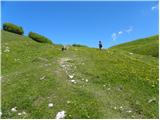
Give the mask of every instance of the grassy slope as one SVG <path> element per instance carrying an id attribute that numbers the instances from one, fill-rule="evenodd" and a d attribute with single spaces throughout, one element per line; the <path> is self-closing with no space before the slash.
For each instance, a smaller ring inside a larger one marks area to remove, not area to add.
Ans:
<path id="1" fill-rule="evenodd" d="M 150 55 L 154 57 L 158 57 L 159 55 L 158 50 L 159 52 L 159 35 L 155 35 L 155 36 L 148 37 L 146 38 L 140 39 L 133 41 L 122 44 L 112 47 L 113 48 L 125 50 L 135 53 L 145 55 Z"/>
<path id="2" fill-rule="evenodd" d="M 2 118 L 55 118 L 58 111 L 65 110 L 67 114 L 66 118 L 158 118 L 158 59 L 155 57 L 143 55 L 135 54 L 130 55 L 127 51 L 120 50 L 116 48 L 102 51 L 85 47 L 70 47 L 67 51 L 63 52 L 60 51 L 60 46 L 56 46 L 47 44 L 41 44 L 31 40 L 29 38 L 2 31 L 2 105 Z M 65 71 L 70 75 L 75 74 L 74 78 L 77 82 L 77 84 L 70 83 L 69 78 Z M 17 105 L 18 112 L 14 113 L 9 110 Z M 28 114 L 19 116 L 18 117 L 17 113 L 24 111 Z M 54 108 L 48 108 L 48 103 L 54 103 Z M 10 48 L 10 52 L 4 52 L 7 46 Z M 43 81 L 39 79 L 44 76 L 46 77 Z M 149 103 L 147 102 L 152 99 L 156 99 Z M 68 66 L 65 69 L 62 65 Z M 82 79 L 88 79 L 88 82 Z M 70 100 L 70 104 L 66 102 Z M 130 109 L 132 112 L 128 112 Z"/>

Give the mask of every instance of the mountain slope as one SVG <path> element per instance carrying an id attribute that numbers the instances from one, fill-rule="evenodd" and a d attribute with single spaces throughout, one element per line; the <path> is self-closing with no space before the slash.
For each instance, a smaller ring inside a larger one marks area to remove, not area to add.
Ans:
<path id="1" fill-rule="evenodd" d="M 159 49 L 159 35 L 154 35 L 156 36 L 152 36 L 147 38 L 140 39 L 133 41 L 122 44 L 115 46 L 111 47 L 114 48 L 120 49 L 124 50 L 139 54 L 146 55 L 150 55 L 154 57 L 158 57 L 159 55 L 159 51 L 158 53 Z"/>
<path id="2" fill-rule="evenodd" d="M 66 111 L 66 118 L 158 118 L 158 58 L 145 55 L 131 54 L 127 51 L 118 49 L 118 48 L 100 51 L 96 49 L 85 47 L 69 47 L 68 51 L 62 52 L 61 50 L 61 46 L 37 43 L 29 38 L 11 33 L 2 31 L 2 84 L 2 118 L 46 118 L 55 118 L 56 114 L 61 111 Z M 11 109 L 17 106 L 17 112 L 12 112 Z M 48 107 L 48 103 L 53 103 L 53 107 Z M 26 112 L 24 114 L 17 114 Z"/>

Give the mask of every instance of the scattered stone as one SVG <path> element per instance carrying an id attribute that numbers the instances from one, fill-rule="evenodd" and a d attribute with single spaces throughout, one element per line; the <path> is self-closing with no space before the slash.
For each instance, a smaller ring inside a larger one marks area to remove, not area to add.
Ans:
<path id="1" fill-rule="evenodd" d="M 75 77 L 73 75 L 69 75 L 69 78 L 73 79 L 71 78 Z"/>
<path id="2" fill-rule="evenodd" d="M 108 91 L 112 89 L 111 88 L 107 88 Z"/>
<path id="3" fill-rule="evenodd" d="M 46 79 L 45 78 L 45 76 L 43 76 L 39 79 L 42 80 Z"/>
<path id="4" fill-rule="evenodd" d="M 23 113 L 18 113 L 19 116 L 23 115 L 21 114 Z"/>
<path id="5" fill-rule="evenodd" d="M 156 98 L 155 97 L 150 99 L 149 98 L 148 103 L 156 102 Z"/>
<path id="6" fill-rule="evenodd" d="M 49 108 L 53 107 L 53 103 L 49 103 L 48 106 Z"/>
<path id="7" fill-rule="evenodd" d="M 114 109 L 116 110 L 117 108 L 115 105 Z"/>
<path id="8" fill-rule="evenodd" d="M 12 113 L 13 112 L 17 112 L 17 107 L 13 107 L 15 108 L 11 108 Z"/>
<path id="9" fill-rule="evenodd" d="M 69 80 L 73 83 L 75 84 L 78 83 L 74 80 Z"/>
<path id="10" fill-rule="evenodd" d="M 21 113 L 24 115 L 26 115 L 26 112 L 24 111 Z"/>
<path id="11" fill-rule="evenodd" d="M 120 105 L 120 109 L 123 109 L 122 105 L 121 107 Z"/>
<path id="12" fill-rule="evenodd" d="M 129 110 L 125 112 L 131 113 L 133 111 Z"/>
<path id="13" fill-rule="evenodd" d="M 65 118 L 66 115 L 64 114 L 67 112 L 64 111 L 60 111 L 62 112 L 58 112 L 56 116 L 56 119 L 61 119 Z"/>
<path id="14" fill-rule="evenodd" d="M 67 101 L 67 104 L 70 104 L 71 102 L 72 101 Z"/>

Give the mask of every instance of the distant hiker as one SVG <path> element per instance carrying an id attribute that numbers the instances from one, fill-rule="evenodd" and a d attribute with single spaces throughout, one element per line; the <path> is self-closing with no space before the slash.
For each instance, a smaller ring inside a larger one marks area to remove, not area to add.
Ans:
<path id="1" fill-rule="evenodd" d="M 102 47 L 102 43 L 103 42 L 99 41 L 99 49 L 101 50 L 103 46 Z"/>
<path id="2" fill-rule="evenodd" d="M 63 46 L 62 49 L 62 51 L 67 50 L 66 46 Z"/>

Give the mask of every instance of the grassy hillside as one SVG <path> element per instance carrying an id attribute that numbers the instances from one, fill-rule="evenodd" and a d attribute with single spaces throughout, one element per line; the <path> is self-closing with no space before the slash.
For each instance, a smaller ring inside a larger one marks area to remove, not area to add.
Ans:
<path id="1" fill-rule="evenodd" d="M 150 55 L 154 57 L 158 57 L 159 55 L 159 51 L 158 53 L 159 49 L 159 35 L 155 35 L 155 36 L 148 37 L 146 38 L 140 39 L 133 41 L 122 44 L 112 47 L 113 48 L 125 50 L 135 53 L 145 55 Z"/>
<path id="2" fill-rule="evenodd" d="M 62 52 L 60 46 L 38 43 L 26 37 L 3 31 L 2 32 L 2 74 L 1 78 L 2 86 L 2 118 L 55 118 L 57 113 L 62 110 L 66 111 L 66 118 L 140 118 L 158 118 L 158 58 L 150 56 L 137 54 L 131 54 L 127 51 L 121 50 L 117 48 L 100 51 L 96 49 L 85 47 L 75 47 L 71 46 L 66 52 Z M 48 103 L 53 103 L 53 107 L 48 107 Z M 10 110 L 15 107 L 17 107 L 15 112 Z"/>

